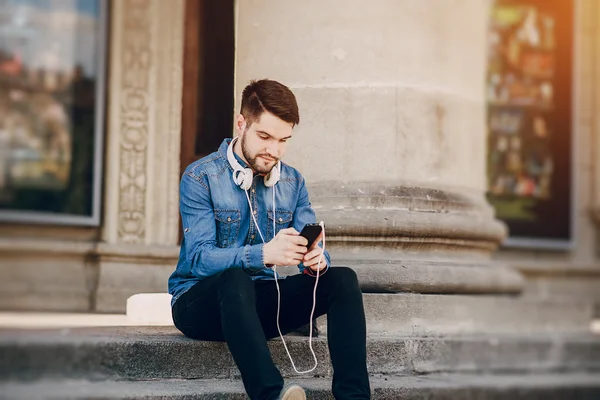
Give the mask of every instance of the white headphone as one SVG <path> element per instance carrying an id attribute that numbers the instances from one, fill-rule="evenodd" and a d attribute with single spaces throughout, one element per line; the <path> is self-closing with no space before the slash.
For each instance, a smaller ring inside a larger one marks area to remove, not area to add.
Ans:
<path id="1" fill-rule="evenodd" d="M 227 159 L 234 171 L 232 175 L 234 181 L 241 189 L 247 190 L 251 188 L 253 181 L 253 171 L 249 168 L 244 168 L 239 164 L 234 155 L 233 148 L 234 144 L 240 138 L 236 136 L 230 143 L 227 150 Z M 274 186 L 280 180 L 280 160 L 264 178 L 264 182 L 265 186 L 270 187 Z"/>

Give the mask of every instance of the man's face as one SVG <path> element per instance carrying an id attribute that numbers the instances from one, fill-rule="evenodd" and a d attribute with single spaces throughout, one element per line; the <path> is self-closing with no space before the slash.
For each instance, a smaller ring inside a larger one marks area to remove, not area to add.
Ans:
<path id="1" fill-rule="evenodd" d="M 241 137 L 240 140 L 243 157 L 250 167 L 256 172 L 263 174 L 269 173 L 272 169 L 283 156 L 287 147 L 287 141 L 291 138 L 293 129 L 292 125 L 267 112 L 263 112 L 258 120 L 253 122 L 248 128 L 243 116 L 239 115 L 236 124 L 236 129 Z"/>

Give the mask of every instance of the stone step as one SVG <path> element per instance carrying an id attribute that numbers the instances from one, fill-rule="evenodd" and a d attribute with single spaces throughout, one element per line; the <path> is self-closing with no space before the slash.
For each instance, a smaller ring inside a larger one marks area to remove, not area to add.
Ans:
<path id="1" fill-rule="evenodd" d="M 589 332 L 595 311 L 592 304 L 566 301 L 556 302 L 546 301 L 542 302 L 520 297 L 508 296 L 444 295 L 399 293 L 395 294 L 383 294 L 365 293 L 363 297 L 368 328 L 370 334 L 385 335 L 445 334 L 502 333 L 526 333 Z M 172 321 L 169 295 L 161 293 L 149 294 L 136 294 L 127 300 L 127 320 L 137 324 L 143 322 L 149 325 L 173 325 Z M 318 319 L 319 329 L 326 330 L 326 316 Z"/>
<path id="2" fill-rule="evenodd" d="M 131 380 L 174 379 L 230 379 L 239 377 L 239 373 L 224 343 L 196 341 L 186 338 L 173 327 L 125 327 L 26 331 L 22 330 L 0 330 L 0 381 L 14 380 L 29 381 L 44 379 Z M 483 373 L 519 373 L 566 371 L 574 372 L 589 371 L 600 371 L 600 336 L 572 335 L 538 335 L 532 336 L 499 335 L 383 337 L 372 336 L 368 338 L 368 363 L 370 374 L 402 374 L 406 375 L 442 372 Z M 298 369 L 309 369 L 313 363 L 307 338 L 287 335 L 286 340 Z M 330 377 L 332 371 L 325 338 L 317 338 L 313 344 L 320 365 L 311 375 L 315 377 Z M 269 342 L 273 358 L 285 376 L 295 376 L 284 348 L 280 340 L 276 339 Z"/>
<path id="3" fill-rule="evenodd" d="M 421 399 L 447 399 L 458 400 L 489 399 L 499 400 L 534 399 L 556 400 L 573 399 L 600 399 L 600 374 L 584 373 L 561 374 L 507 375 L 437 374 L 422 376 L 391 376 L 371 378 L 372 398 L 376 400 Z M 0 398 L 5 399 L 23 400 L 46 399 L 96 399 L 115 400 L 119 399 L 172 400 L 208 399 L 235 400 L 247 399 L 240 380 L 159 380 L 157 381 L 44 381 L 32 383 L 0 383 Z M 307 398 L 317 400 L 332 399 L 329 379 L 295 379 L 294 381 L 307 389 Z"/>
<path id="4" fill-rule="evenodd" d="M 500 296 L 409 294 L 364 294 L 365 311 L 369 333 L 381 335 L 389 334 L 418 335 L 443 334 L 497 334 L 501 333 L 514 334 L 531 334 L 565 332 L 589 332 L 595 312 L 593 305 L 588 303 L 537 301 L 520 297 Z M 320 327 L 325 325 L 326 318 L 322 317 Z"/>

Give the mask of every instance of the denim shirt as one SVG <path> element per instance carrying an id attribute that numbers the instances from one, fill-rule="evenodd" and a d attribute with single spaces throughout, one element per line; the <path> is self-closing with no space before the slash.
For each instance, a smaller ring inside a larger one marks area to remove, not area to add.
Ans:
<path id="1" fill-rule="evenodd" d="M 217 151 L 189 165 L 183 174 L 180 185 L 180 210 L 184 235 L 177 266 L 168 281 L 169 291 L 172 296 L 172 304 L 198 281 L 219 273 L 229 268 L 241 268 L 255 279 L 275 279 L 275 272 L 264 264 L 263 243 L 250 212 L 250 208 L 244 190 L 236 185 L 232 178 L 233 169 L 227 160 L 227 148 L 232 139 L 225 139 Z M 252 186 L 248 191 L 257 222 L 266 242 L 270 241 L 283 228 L 294 227 L 299 233 L 306 223 L 316 223 L 316 217 L 311 205 L 303 176 L 295 169 L 281 162 L 280 181 L 273 187 L 265 187 L 263 176 L 255 174 Z M 301 273 L 316 276 L 312 270 L 299 263 L 298 267 Z M 325 250 L 323 261 L 330 267 L 330 255 Z M 272 190 L 275 190 L 275 210 L 273 210 Z M 241 166 L 247 167 L 241 158 L 235 155 Z M 275 219 L 275 232 L 272 226 Z"/>

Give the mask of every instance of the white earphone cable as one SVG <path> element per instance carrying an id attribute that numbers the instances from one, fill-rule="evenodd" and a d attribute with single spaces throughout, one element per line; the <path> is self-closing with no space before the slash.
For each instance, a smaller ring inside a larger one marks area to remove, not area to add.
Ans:
<path id="1" fill-rule="evenodd" d="M 277 290 L 278 299 L 277 308 L 277 328 L 287 354 L 296 373 L 301 374 L 308 373 L 314 371 L 318 365 L 318 361 L 314 350 L 312 346 L 313 318 L 316 305 L 316 294 L 321 268 L 321 264 L 325 248 L 325 230 L 323 220 L 320 224 L 322 228 L 323 236 L 323 247 L 319 259 L 317 267 L 315 282 L 313 293 L 313 304 L 310 316 L 309 325 L 309 345 L 315 364 L 311 369 L 304 371 L 300 371 L 297 369 L 286 343 L 280 328 L 279 322 L 281 301 L 280 299 L 281 295 L 276 268 L 278 267 L 273 264 L 274 278 Z M 246 188 L 244 190 L 250 209 L 250 213 L 263 243 L 266 243 L 265 239 L 256 220 L 248 193 Z M 273 238 L 276 234 L 275 195 L 275 186 L 272 187 L 273 203 Z"/>

